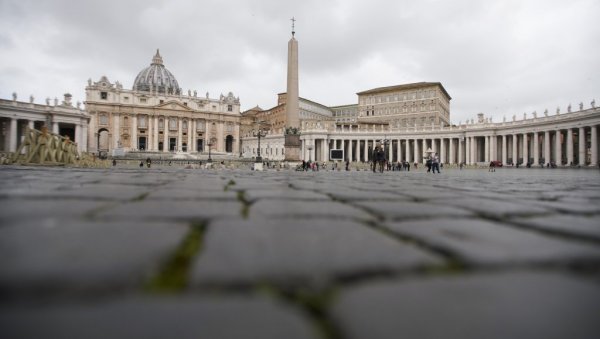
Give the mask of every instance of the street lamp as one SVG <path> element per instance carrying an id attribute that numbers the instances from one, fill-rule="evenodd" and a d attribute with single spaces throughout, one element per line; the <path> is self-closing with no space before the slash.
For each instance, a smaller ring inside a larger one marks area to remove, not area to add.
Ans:
<path id="1" fill-rule="evenodd" d="M 384 151 L 386 160 L 389 162 L 388 155 L 388 147 L 390 140 L 386 138 L 388 137 L 386 135 L 384 138 L 380 141 L 384 147 Z"/>
<path id="2" fill-rule="evenodd" d="M 209 153 L 207 161 L 208 163 L 212 163 L 211 152 L 211 148 L 214 144 L 210 141 L 209 142 L 207 145 L 209 148 Z"/>
<path id="3" fill-rule="evenodd" d="M 259 125 L 265 122 L 264 121 L 260 121 L 258 122 L 257 123 L 258 127 L 257 129 L 252 131 L 253 136 L 258 138 L 258 143 L 257 156 L 255 162 L 262 162 L 262 158 L 260 152 L 260 142 L 261 138 L 266 136 L 267 135 L 267 131 L 262 129 Z"/>

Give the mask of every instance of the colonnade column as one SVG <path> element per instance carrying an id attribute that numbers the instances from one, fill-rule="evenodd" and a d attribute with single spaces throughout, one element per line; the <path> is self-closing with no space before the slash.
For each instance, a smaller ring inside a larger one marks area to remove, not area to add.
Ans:
<path id="1" fill-rule="evenodd" d="M 393 160 L 393 141 L 391 138 L 389 141 L 388 149 L 389 159 L 387 159 L 388 162 L 392 162 Z"/>
<path id="2" fill-rule="evenodd" d="M 402 157 L 402 150 L 401 139 L 397 139 L 397 160 L 398 162 L 401 161 Z"/>
<path id="3" fill-rule="evenodd" d="M 463 138 L 461 137 L 459 137 L 458 142 L 458 156 L 457 163 L 460 164 L 463 162 Z"/>
<path id="4" fill-rule="evenodd" d="M 446 153 L 444 141 L 444 138 L 441 138 L 440 141 L 440 163 L 448 163 L 447 159 L 446 158 Z"/>
<path id="5" fill-rule="evenodd" d="M 9 151 L 12 152 L 16 152 L 17 146 L 17 122 L 18 122 L 16 118 L 11 118 L 10 125 L 10 130 Z"/>
<path id="6" fill-rule="evenodd" d="M 52 129 L 52 133 L 57 134 L 59 134 L 59 126 L 58 122 L 53 122 Z"/>
<path id="7" fill-rule="evenodd" d="M 406 139 L 405 152 L 405 160 L 410 163 L 411 162 L 410 155 L 410 139 Z"/>
<path id="8" fill-rule="evenodd" d="M 555 135 L 555 162 L 557 166 L 561 166 L 562 164 L 562 145 L 561 141 L 562 137 L 562 134 L 560 130 L 556 130 Z"/>
<path id="9" fill-rule="evenodd" d="M 368 162 L 369 158 L 368 149 L 368 139 L 365 139 L 364 142 L 364 161 L 367 162 Z"/>
<path id="10" fill-rule="evenodd" d="M 539 138 L 538 132 L 534 132 L 533 148 L 534 147 L 533 153 L 534 161 L 533 159 L 533 164 L 534 166 L 539 165 L 539 142 L 538 138 Z"/>
<path id="11" fill-rule="evenodd" d="M 574 147 L 573 132 L 571 128 L 570 127 L 567 131 L 567 145 L 566 143 L 567 151 L 567 165 L 570 166 L 573 162 L 573 149 Z"/>
<path id="12" fill-rule="evenodd" d="M 414 153 L 413 158 L 413 162 L 416 163 L 419 161 L 418 150 L 418 139 L 414 139 L 414 148 L 413 146 Z"/>
<path id="13" fill-rule="evenodd" d="M 352 139 L 351 139 L 349 140 L 348 141 L 348 161 L 352 162 L 353 160 L 353 148 Z"/>
<path id="14" fill-rule="evenodd" d="M 598 147 L 597 130 L 597 126 L 591 126 L 591 162 L 590 166 L 597 166 L 598 164 Z"/>
<path id="15" fill-rule="evenodd" d="M 586 153 L 585 128 L 580 126 L 579 131 L 579 165 L 581 166 L 585 166 L 586 162 Z"/>
<path id="16" fill-rule="evenodd" d="M 476 151 L 476 139 L 475 137 L 471 137 L 471 143 L 470 141 L 471 151 L 470 149 L 471 155 L 471 164 L 475 164 L 477 162 Z"/>
<path id="17" fill-rule="evenodd" d="M 512 151 L 512 161 L 513 165 L 514 165 L 518 164 L 518 136 L 517 134 L 513 134 L 512 137 L 512 144 L 513 142 Z"/>
<path id="18" fill-rule="evenodd" d="M 81 151 L 82 142 L 81 133 L 81 126 L 78 122 L 75 126 L 75 139 L 74 141 L 77 145 L 77 149 L 80 153 Z M 30 121 L 30 123 L 33 123 L 33 121 Z"/>
<path id="19" fill-rule="evenodd" d="M 507 164 L 507 140 L 506 135 L 502 135 L 502 164 L 505 165 Z"/>
<path id="20" fill-rule="evenodd" d="M 545 131 L 544 136 L 544 164 L 546 164 L 550 163 L 551 158 L 550 153 L 550 133 L 549 131 Z"/>
<path id="21" fill-rule="evenodd" d="M 453 164 L 455 163 L 455 159 L 454 142 L 454 138 L 450 138 L 449 141 L 449 157 L 448 162 L 449 164 Z"/>
<path id="22" fill-rule="evenodd" d="M 484 161 L 485 163 L 489 163 L 490 161 L 490 141 L 489 143 L 490 136 L 485 136 L 484 143 Z"/>
<path id="23" fill-rule="evenodd" d="M 329 140 L 325 139 L 323 139 L 322 145 L 321 150 L 322 148 L 322 161 L 329 161 L 329 156 L 328 152 L 329 152 L 328 148 L 329 144 Z"/>
<path id="24" fill-rule="evenodd" d="M 467 165 L 470 164 L 471 157 L 470 156 L 470 139 L 469 137 L 465 137 L 465 142 L 464 140 L 465 146 L 465 162 Z"/>
<path id="25" fill-rule="evenodd" d="M 529 162 L 528 143 L 528 137 L 527 133 L 524 133 L 523 136 L 523 160 L 525 165 Z"/>
<path id="26" fill-rule="evenodd" d="M 357 139 L 356 141 L 356 145 L 355 152 L 356 162 L 360 162 L 360 139 Z"/>

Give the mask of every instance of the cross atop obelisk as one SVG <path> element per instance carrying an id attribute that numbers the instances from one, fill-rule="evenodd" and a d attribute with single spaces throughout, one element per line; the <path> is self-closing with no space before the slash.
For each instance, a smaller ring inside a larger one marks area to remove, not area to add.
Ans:
<path id="1" fill-rule="evenodd" d="M 293 17 L 290 19 L 292 22 L 292 36 L 296 35 L 295 34 L 295 21 L 296 21 L 295 17 Z"/>

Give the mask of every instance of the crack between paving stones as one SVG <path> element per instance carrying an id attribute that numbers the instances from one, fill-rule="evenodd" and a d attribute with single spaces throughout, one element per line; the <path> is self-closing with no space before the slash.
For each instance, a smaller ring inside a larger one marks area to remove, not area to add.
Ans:
<path id="1" fill-rule="evenodd" d="M 597 246 L 600 245 L 600 239 L 587 236 L 554 229 L 549 229 L 539 226 L 495 216 L 486 214 L 476 214 L 475 216 L 482 219 L 499 223 L 504 226 L 537 234 L 548 236 L 552 238 L 576 242 L 580 242 Z M 528 217 L 547 216 L 547 214 L 538 214 L 534 215 L 520 216 L 521 217 Z"/>
<path id="2" fill-rule="evenodd" d="M 343 339 L 340 328 L 334 321 L 329 313 L 329 310 L 335 298 L 337 289 L 333 288 L 329 288 L 319 291 L 315 291 L 303 288 L 279 288 L 266 282 L 257 286 L 258 291 L 280 301 L 300 309 L 310 320 L 318 336 L 323 339 Z"/>
<path id="3" fill-rule="evenodd" d="M 190 270 L 194 259 L 201 251 L 203 246 L 204 237 L 207 228 L 207 224 L 203 222 L 197 222 L 191 224 L 188 232 L 181 243 L 179 245 L 161 266 L 157 273 L 146 282 L 144 289 L 146 292 L 158 294 L 168 294 L 179 293 L 183 291 L 188 287 Z"/>

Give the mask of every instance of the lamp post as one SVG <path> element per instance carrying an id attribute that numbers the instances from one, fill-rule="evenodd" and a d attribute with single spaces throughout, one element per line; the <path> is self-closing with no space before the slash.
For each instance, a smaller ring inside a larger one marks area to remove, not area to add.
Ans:
<path id="1" fill-rule="evenodd" d="M 390 140 L 386 138 L 388 137 L 386 135 L 384 138 L 380 141 L 384 147 L 384 151 L 386 160 L 389 162 L 388 155 L 388 147 Z"/>
<path id="2" fill-rule="evenodd" d="M 209 148 L 209 153 L 207 161 L 208 163 L 212 163 L 211 152 L 211 148 L 213 145 L 213 144 L 210 140 L 209 143 L 207 145 Z"/>
<path id="3" fill-rule="evenodd" d="M 267 132 L 259 127 L 258 129 L 252 131 L 253 135 L 253 136 L 258 138 L 258 146 L 257 153 L 256 162 L 262 162 L 262 158 L 260 152 L 260 142 L 261 138 L 266 136 Z"/>

